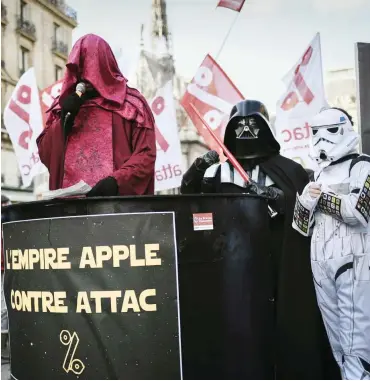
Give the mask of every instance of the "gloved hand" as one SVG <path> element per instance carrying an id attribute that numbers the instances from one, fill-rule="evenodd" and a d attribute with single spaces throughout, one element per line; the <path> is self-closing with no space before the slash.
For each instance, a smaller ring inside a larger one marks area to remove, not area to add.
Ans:
<path id="1" fill-rule="evenodd" d="M 278 196 L 277 189 L 273 187 L 268 187 L 261 185 L 257 184 L 255 181 L 251 180 L 246 184 L 246 188 L 248 193 L 255 194 L 259 196 L 263 196 L 271 200 L 275 200 Z"/>
<path id="2" fill-rule="evenodd" d="M 200 193 L 202 180 L 205 172 L 210 166 L 219 162 L 219 154 L 215 151 L 212 150 L 197 158 L 196 159 L 188 170 L 183 176 L 182 182 L 180 190 L 182 194 Z"/>
<path id="3" fill-rule="evenodd" d="M 75 92 L 65 98 L 62 103 L 62 114 L 61 112 L 62 120 L 62 124 L 64 132 L 66 138 L 71 131 L 73 126 L 74 120 L 77 115 L 84 100 L 83 97 L 79 97 Z M 69 112 L 70 114 L 66 121 L 66 117 Z"/>
<path id="4" fill-rule="evenodd" d="M 258 184 L 252 180 L 250 181 L 246 186 L 248 193 L 250 193 L 265 197 L 270 200 L 269 204 L 271 204 L 272 208 L 280 214 L 285 214 L 285 197 L 283 191 L 275 187 L 269 186 L 269 187 Z"/>
<path id="5" fill-rule="evenodd" d="M 62 103 L 62 109 L 65 114 L 69 113 L 74 117 L 76 116 L 80 108 L 83 103 L 83 97 L 81 97 L 76 93 L 74 92 L 65 98 Z"/>
<path id="6" fill-rule="evenodd" d="M 113 177 L 106 177 L 98 182 L 90 191 L 86 196 L 89 197 L 98 197 L 117 196 L 118 194 L 118 185 L 116 179 Z"/>
<path id="7" fill-rule="evenodd" d="M 203 171 L 201 172 L 205 172 L 210 166 L 219 162 L 219 155 L 215 150 L 211 150 L 196 159 L 194 163 L 197 169 Z"/>

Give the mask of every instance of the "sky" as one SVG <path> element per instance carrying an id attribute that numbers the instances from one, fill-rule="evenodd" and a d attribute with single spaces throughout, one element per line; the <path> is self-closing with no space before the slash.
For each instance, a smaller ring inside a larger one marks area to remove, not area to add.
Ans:
<path id="1" fill-rule="evenodd" d="M 177 73 L 189 80 L 193 77 L 207 53 L 216 57 L 229 29 L 233 26 L 221 52 L 218 56 L 217 61 L 246 98 L 262 100 L 273 113 L 276 103 L 284 91 L 284 86 L 281 80 L 301 56 L 316 33 L 320 31 L 324 74 L 331 69 L 355 68 L 355 42 L 370 42 L 370 0 L 247 0 L 240 14 L 224 8 L 215 8 L 219 0 L 167 0 L 167 15 L 169 27 L 172 37 L 175 62 Z M 148 37 L 151 29 L 151 0 L 67 0 L 68 4 L 77 11 L 79 26 L 73 31 L 73 42 L 86 33 L 95 33 L 104 38 L 111 46 L 119 61 L 124 62 L 121 67 L 125 75 L 129 76 L 135 66 L 140 46 L 140 25 L 145 24 L 145 39 L 146 49 L 150 48 Z"/>

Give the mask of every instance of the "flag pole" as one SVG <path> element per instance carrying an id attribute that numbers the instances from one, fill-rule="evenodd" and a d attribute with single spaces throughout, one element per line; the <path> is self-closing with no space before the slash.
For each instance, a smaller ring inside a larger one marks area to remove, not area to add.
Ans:
<path id="1" fill-rule="evenodd" d="M 223 41 L 215 58 L 216 62 L 217 61 L 220 55 L 227 40 L 236 22 L 240 12 L 236 12 L 235 18 L 234 19 Z"/>

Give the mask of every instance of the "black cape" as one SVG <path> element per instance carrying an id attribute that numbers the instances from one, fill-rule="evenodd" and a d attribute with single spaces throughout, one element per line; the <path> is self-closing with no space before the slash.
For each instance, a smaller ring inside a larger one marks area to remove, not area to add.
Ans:
<path id="1" fill-rule="evenodd" d="M 301 235 L 292 228 L 293 212 L 297 193 L 301 193 L 309 180 L 308 175 L 301 165 L 278 154 L 259 164 L 262 171 L 272 179 L 276 187 L 282 190 L 285 196 L 285 215 L 270 220 L 271 234 L 271 265 L 270 263 L 272 293 L 274 293 L 275 327 L 270 334 L 276 337 L 275 348 L 270 348 L 270 359 L 266 359 L 266 366 L 273 355 L 275 366 L 274 372 L 276 379 L 340 379 L 339 369 L 333 357 L 318 306 L 313 282 L 310 259 L 310 239 Z M 201 187 L 203 192 L 226 193 L 243 193 L 244 189 L 232 184 L 225 184 L 220 182 L 220 169 L 213 180 Z"/>
<path id="2" fill-rule="evenodd" d="M 278 263 L 276 320 L 277 336 L 276 352 L 277 366 L 276 371 L 278 379 L 340 379 L 339 369 L 333 357 L 317 302 L 313 282 L 310 259 L 310 240 L 297 232 L 292 227 L 294 207 L 297 191 L 300 195 L 309 180 L 307 172 L 298 164 L 278 154 L 260 165 L 262 169 L 284 193 L 286 202 L 284 224 L 279 228 L 283 237 L 282 246 Z"/>

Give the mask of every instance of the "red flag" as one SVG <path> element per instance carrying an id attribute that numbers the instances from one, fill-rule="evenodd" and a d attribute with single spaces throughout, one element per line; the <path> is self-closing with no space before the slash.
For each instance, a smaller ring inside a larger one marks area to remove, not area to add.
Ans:
<path id="1" fill-rule="evenodd" d="M 245 98 L 235 86 L 222 69 L 210 55 L 207 55 L 187 89 L 181 101 L 181 105 L 183 106 L 199 133 L 204 138 L 207 145 L 211 148 L 220 152 L 220 148 L 198 117 L 191 106 L 192 103 L 196 109 L 220 139 L 223 140 L 224 132 L 232 107 Z"/>
<path id="2" fill-rule="evenodd" d="M 63 80 L 61 79 L 50 86 L 40 91 L 41 108 L 44 122 L 44 126 L 45 126 L 46 118 L 46 111 L 49 109 L 53 102 L 56 97 L 60 95 L 60 93 L 62 86 Z"/>
<path id="3" fill-rule="evenodd" d="M 220 0 L 217 6 L 219 7 L 223 7 L 228 8 L 235 11 L 240 12 L 244 4 L 245 0 Z"/>

